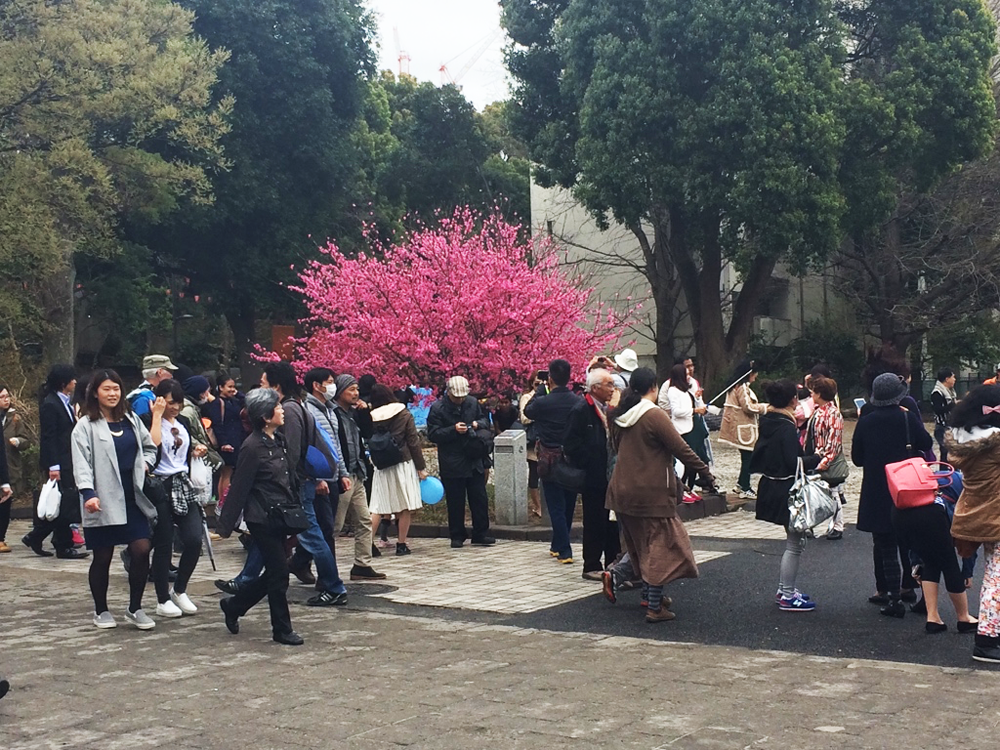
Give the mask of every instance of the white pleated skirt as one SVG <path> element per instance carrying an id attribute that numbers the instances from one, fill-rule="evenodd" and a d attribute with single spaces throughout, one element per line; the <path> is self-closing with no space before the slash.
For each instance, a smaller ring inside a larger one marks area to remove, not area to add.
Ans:
<path id="1" fill-rule="evenodd" d="M 412 459 L 385 469 L 376 468 L 373 478 L 370 513 L 384 515 L 398 513 L 405 510 L 415 511 L 421 509 L 422 505 L 419 478 Z"/>

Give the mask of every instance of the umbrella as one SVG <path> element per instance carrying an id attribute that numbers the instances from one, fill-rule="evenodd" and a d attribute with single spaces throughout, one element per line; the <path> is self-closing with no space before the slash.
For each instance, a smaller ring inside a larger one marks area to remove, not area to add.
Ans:
<path id="1" fill-rule="evenodd" d="M 216 564 L 213 547 L 212 547 L 210 531 L 208 525 L 207 520 L 203 515 L 203 543 L 209 557 L 214 572 L 218 570 Z"/>

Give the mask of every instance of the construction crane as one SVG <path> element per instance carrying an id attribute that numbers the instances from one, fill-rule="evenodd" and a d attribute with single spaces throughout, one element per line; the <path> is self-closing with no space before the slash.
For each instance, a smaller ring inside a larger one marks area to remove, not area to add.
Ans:
<path id="1" fill-rule="evenodd" d="M 442 64 L 439 69 L 442 81 L 442 85 L 451 84 L 458 87 L 460 82 L 493 43 L 501 35 L 501 29 L 497 28 L 487 36 L 475 51 L 470 58 L 456 74 L 452 75 L 448 68 L 448 63 Z M 464 52 L 458 55 L 449 62 L 452 62 L 463 54 Z"/>
<path id="2" fill-rule="evenodd" d="M 398 72 L 399 76 L 410 75 L 410 66 L 411 58 L 407 52 L 402 49 L 398 27 L 393 28 L 394 33 L 395 45 L 398 57 Z"/>

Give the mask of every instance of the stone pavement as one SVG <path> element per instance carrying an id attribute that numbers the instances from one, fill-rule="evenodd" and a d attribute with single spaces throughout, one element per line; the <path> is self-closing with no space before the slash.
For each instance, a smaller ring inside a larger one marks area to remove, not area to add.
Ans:
<path id="1" fill-rule="evenodd" d="M 100 632 L 75 615 L 85 598 L 80 575 L 4 566 L 4 635 L 0 665 L 14 686 L 0 705 L 0 747 L 11 750 L 172 748 L 282 750 L 325 748 L 348 750 L 511 748 L 567 749 L 572 748 L 877 748 L 985 747 L 993 744 L 1000 712 L 995 678 L 968 670 L 841 659 L 513 627 L 434 615 L 412 616 L 367 611 L 355 603 L 344 611 L 294 609 L 294 621 L 307 643 L 298 649 L 271 643 L 264 607 L 245 618 L 240 636 L 229 635 L 211 606 L 197 616 L 167 623 L 145 633 L 124 627 Z"/>

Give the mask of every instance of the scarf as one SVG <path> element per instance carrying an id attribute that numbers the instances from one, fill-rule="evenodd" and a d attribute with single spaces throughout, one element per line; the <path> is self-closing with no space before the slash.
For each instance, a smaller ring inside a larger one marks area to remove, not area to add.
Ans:
<path id="1" fill-rule="evenodd" d="M 949 388 L 939 381 L 936 381 L 932 391 L 941 394 L 946 402 L 955 402 L 957 399 L 957 393 L 954 388 Z"/>
<path id="2" fill-rule="evenodd" d="M 606 432 L 608 428 L 607 416 L 604 410 L 593 398 L 590 394 L 586 394 L 585 399 L 590 406 L 594 409 L 603 425 Z"/>
<path id="3" fill-rule="evenodd" d="M 789 408 L 785 408 L 779 409 L 769 406 L 768 409 L 768 413 L 784 415 L 787 418 L 794 424 L 796 423 L 795 413 L 793 409 Z"/>

